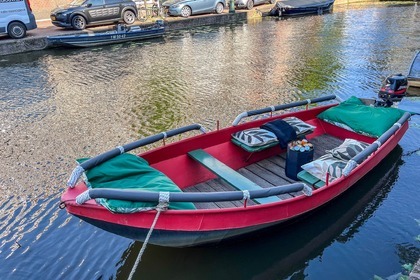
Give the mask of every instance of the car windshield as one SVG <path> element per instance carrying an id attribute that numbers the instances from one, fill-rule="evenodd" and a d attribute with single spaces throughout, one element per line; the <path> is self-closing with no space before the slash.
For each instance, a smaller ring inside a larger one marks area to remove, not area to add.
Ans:
<path id="1" fill-rule="evenodd" d="M 80 6 L 87 0 L 75 0 L 71 2 L 70 5 L 71 6 Z"/>

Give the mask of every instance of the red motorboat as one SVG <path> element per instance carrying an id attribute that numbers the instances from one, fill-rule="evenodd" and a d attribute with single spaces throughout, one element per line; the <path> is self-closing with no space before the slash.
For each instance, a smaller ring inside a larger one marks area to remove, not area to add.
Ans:
<path id="1" fill-rule="evenodd" d="M 343 193 L 370 171 L 394 149 L 408 128 L 409 113 L 393 108 L 368 106 L 355 96 L 339 104 L 333 103 L 334 95 L 318 98 L 246 112 L 239 115 L 232 126 L 184 139 L 138 155 L 126 153 L 138 147 L 193 130 L 204 130 L 200 125 L 192 125 L 151 136 L 117 148 L 93 158 L 79 160 L 80 165 L 74 170 L 62 199 L 62 204 L 69 213 L 101 229 L 135 240 L 144 241 L 149 230 L 151 234 L 149 242 L 160 246 L 183 247 L 216 243 L 288 221 L 316 209 Z M 313 107 L 307 105 L 327 101 L 327 105 Z M 242 122 L 249 116 L 261 116 L 248 122 Z M 83 173 L 86 180 L 76 183 Z M 283 114 L 275 114 L 282 109 Z M 295 111 L 285 111 L 291 108 Z"/>

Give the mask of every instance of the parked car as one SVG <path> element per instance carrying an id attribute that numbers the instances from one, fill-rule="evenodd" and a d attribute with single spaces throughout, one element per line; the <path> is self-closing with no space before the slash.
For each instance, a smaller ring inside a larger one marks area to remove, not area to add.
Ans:
<path id="1" fill-rule="evenodd" d="M 235 0 L 235 6 L 239 8 L 245 8 L 249 10 L 253 8 L 255 4 L 256 5 L 265 4 L 265 3 L 274 4 L 276 3 L 276 0 Z"/>
<path id="2" fill-rule="evenodd" d="M 162 5 L 165 9 L 165 10 L 168 15 L 177 16 L 188 17 L 191 15 L 216 12 L 218 14 L 222 13 L 225 7 L 225 0 L 170 0 L 163 3 Z"/>
<path id="3" fill-rule="evenodd" d="M 83 30 L 86 26 L 93 25 L 97 25 L 115 22 L 123 21 L 127 24 L 132 24 L 135 22 L 137 15 L 137 8 L 135 2 L 131 0 L 75 0 L 67 6 L 60 8 L 54 9 L 51 13 L 50 17 L 53 24 L 59 27 L 72 28 L 79 30 Z"/>
<path id="4" fill-rule="evenodd" d="M 29 0 L 23 0 L 21 1 L 0 1 L 0 34 L 8 34 L 11 38 L 16 39 L 20 39 L 26 36 L 26 31 L 37 28 L 36 21 L 31 9 Z"/>

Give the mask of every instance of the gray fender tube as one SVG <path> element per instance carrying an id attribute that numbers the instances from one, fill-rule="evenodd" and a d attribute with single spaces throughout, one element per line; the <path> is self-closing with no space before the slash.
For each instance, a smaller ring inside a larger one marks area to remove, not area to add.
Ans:
<path id="1" fill-rule="evenodd" d="M 77 196 L 76 201 L 78 204 L 82 204 L 88 200 L 99 198 L 114 199 L 137 202 L 159 202 L 160 192 L 152 192 L 132 190 L 123 190 L 102 188 L 104 189 L 90 189 Z M 244 191 L 226 191 L 224 192 L 203 192 L 197 193 L 169 192 L 169 202 L 214 202 L 225 201 L 244 200 Z M 287 185 L 273 187 L 264 189 L 248 191 L 250 199 L 260 198 L 278 195 L 288 193 L 302 191 L 309 197 L 312 193 L 312 189 L 303 183 L 295 183 Z"/>
<path id="2" fill-rule="evenodd" d="M 99 155 L 88 160 L 82 163 L 75 168 L 72 173 L 67 183 L 67 187 L 74 187 L 77 181 L 80 177 L 83 172 L 92 168 L 100 164 L 121 154 L 132 150 L 155 142 L 160 140 L 190 131 L 195 130 L 199 130 L 205 134 L 205 129 L 201 125 L 197 124 L 193 124 L 187 126 L 164 132 L 151 136 L 118 147 Z"/>
<path id="3" fill-rule="evenodd" d="M 316 103 L 335 99 L 337 97 L 334 95 L 327 95 L 329 96 L 320 97 L 312 99 L 309 99 L 291 103 L 273 106 L 255 110 L 244 112 L 238 115 L 235 119 L 232 125 L 234 126 L 238 125 L 242 118 L 262 114 L 286 109 L 296 107 L 313 103 Z"/>

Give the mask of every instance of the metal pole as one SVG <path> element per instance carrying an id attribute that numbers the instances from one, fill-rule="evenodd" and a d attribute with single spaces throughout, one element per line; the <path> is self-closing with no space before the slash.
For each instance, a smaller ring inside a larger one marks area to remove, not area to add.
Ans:
<path id="1" fill-rule="evenodd" d="M 229 13 L 233 14 L 234 12 L 235 14 L 235 8 L 234 1 L 236 0 L 230 0 L 229 11 Z"/>

